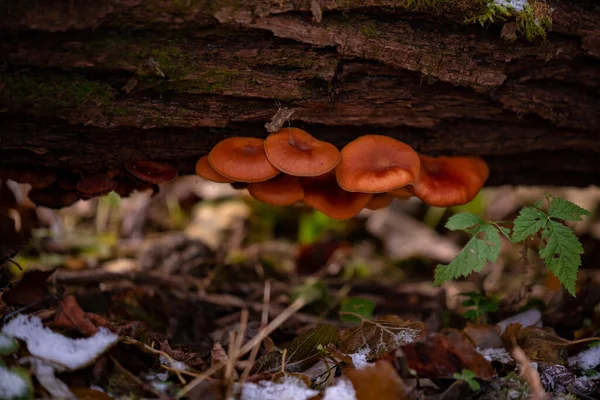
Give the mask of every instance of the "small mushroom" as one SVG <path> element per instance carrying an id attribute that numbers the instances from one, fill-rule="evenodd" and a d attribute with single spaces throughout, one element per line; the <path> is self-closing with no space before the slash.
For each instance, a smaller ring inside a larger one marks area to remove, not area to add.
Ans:
<path id="1" fill-rule="evenodd" d="M 338 183 L 344 190 L 352 192 L 373 193 L 385 193 L 407 185 L 414 184 L 419 175 L 420 163 L 418 154 L 407 144 L 386 136 L 376 135 L 367 135 L 358 138 L 346 145 L 341 152 L 341 159 L 336 169 L 336 175 Z"/>
<path id="2" fill-rule="evenodd" d="M 58 185 L 54 185 L 43 189 L 33 189 L 29 191 L 28 196 L 31 201 L 38 206 L 54 209 L 61 209 L 69 206 L 80 200 L 80 196 L 74 191 L 65 190 Z"/>
<path id="3" fill-rule="evenodd" d="M 11 169 L 7 171 L 7 178 L 19 183 L 25 183 L 30 184 L 33 189 L 41 189 L 46 188 L 53 184 L 56 180 L 56 176 L 54 173 L 44 170 L 40 169 L 24 170 L 17 170 Z"/>
<path id="4" fill-rule="evenodd" d="M 374 194 L 371 200 L 367 204 L 365 208 L 372 210 L 378 210 L 386 207 L 390 205 L 394 199 L 392 195 L 385 193 L 381 193 L 377 194 Z"/>
<path id="5" fill-rule="evenodd" d="M 334 169 L 340 160 L 340 152 L 335 146 L 327 142 L 318 140 L 307 132 L 303 130 L 295 128 L 283 128 L 277 132 L 270 134 L 265 141 L 264 145 L 267 156 L 270 162 L 279 170 L 289 175 L 304 177 L 311 177 L 323 175 Z"/>
<path id="6" fill-rule="evenodd" d="M 304 203 L 322 212 L 329 217 L 333 219 L 342 220 L 349 219 L 357 215 L 368 203 L 372 199 L 372 194 L 345 191 L 337 184 L 334 171 L 319 177 L 309 178 L 301 178 L 301 182 L 304 190 Z"/>
<path id="7" fill-rule="evenodd" d="M 291 205 L 301 201 L 304 197 L 304 192 L 302 186 L 298 177 L 285 174 L 280 174 L 275 177 L 263 182 L 249 183 L 248 188 L 250 195 L 256 199 L 268 204 L 279 206 Z"/>
<path id="8" fill-rule="evenodd" d="M 485 161 L 479 157 L 450 157 L 442 156 L 437 158 L 421 155 L 421 168 L 418 183 L 412 190 L 415 195 L 428 205 L 443 207 L 466 204 L 476 196 L 489 176 L 489 169 Z"/>
<path id="9" fill-rule="evenodd" d="M 208 160 L 213 169 L 219 174 L 234 181 L 243 182 L 259 182 L 268 180 L 276 176 L 280 171 L 271 164 L 266 155 L 264 147 L 264 140 L 257 138 L 231 137 L 220 142 L 212 149 L 208 156 Z"/>
<path id="10" fill-rule="evenodd" d="M 388 192 L 388 194 L 395 198 L 402 199 L 408 199 L 412 197 L 414 197 L 414 195 L 411 189 L 409 189 L 413 187 L 411 186 L 405 186 Z"/>
<path id="11" fill-rule="evenodd" d="M 109 193 L 117 188 L 117 182 L 114 181 L 104 176 L 98 176 L 94 177 L 87 177 L 82 180 L 77 184 L 76 189 L 79 194 L 82 198 L 91 198 L 105 195 Z"/>
<path id="12" fill-rule="evenodd" d="M 135 161 L 129 161 L 125 163 L 126 169 L 136 178 L 140 180 L 154 185 L 170 181 L 177 176 L 177 170 L 173 167 L 171 165 L 152 161 L 140 160 Z"/>
<path id="13" fill-rule="evenodd" d="M 213 169 L 208 160 L 208 156 L 206 155 L 200 158 L 196 164 L 195 170 L 196 174 L 204 179 L 214 182 L 221 183 L 230 183 L 233 181 L 219 174 Z"/>

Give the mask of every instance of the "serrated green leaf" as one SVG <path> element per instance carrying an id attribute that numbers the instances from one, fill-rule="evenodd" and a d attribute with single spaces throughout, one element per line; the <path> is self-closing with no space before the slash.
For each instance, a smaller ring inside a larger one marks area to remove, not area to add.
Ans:
<path id="1" fill-rule="evenodd" d="M 456 214 L 449 218 L 445 226 L 446 228 L 454 231 L 459 230 L 464 230 L 475 225 L 479 224 L 483 224 L 485 223 L 482 219 L 475 215 L 471 213 L 459 213 L 461 214 Z"/>
<path id="2" fill-rule="evenodd" d="M 344 314 L 340 314 L 340 318 L 343 322 L 360 323 L 365 319 L 372 319 L 374 308 L 375 310 L 375 302 L 365 298 L 359 297 L 347 297 L 342 300 L 340 308 L 340 312 L 348 312 L 357 314 L 363 317 L 362 319 L 357 316 Z"/>
<path id="3" fill-rule="evenodd" d="M 548 240 L 546 245 L 539 249 L 539 255 L 545 262 L 547 267 L 559 280 L 572 295 L 575 295 L 575 289 L 577 278 L 578 269 L 581 264 L 581 255 L 584 251 L 582 246 L 577 237 L 571 229 L 560 223 L 555 221 L 550 221 L 543 233 L 543 238 Z"/>
<path id="4" fill-rule="evenodd" d="M 581 221 L 583 216 L 590 216 L 591 214 L 588 210 L 584 209 L 573 203 L 564 199 L 558 198 L 553 198 L 551 202 L 548 210 L 548 214 L 551 218 L 555 218 L 560 219 L 571 221 Z"/>
<path id="5" fill-rule="evenodd" d="M 322 325 L 299 335 L 294 339 L 286 354 L 285 367 L 285 372 L 299 372 L 309 368 L 319 360 L 320 354 L 319 348 L 337 341 L 337 329 L 329 325 Z M 256 361 L 254 369 L 256 373 L 263 372 L 273 372 L 280 371 L 282 366 L 282 353 L 278 352 L 269 352 Z"/>
<path id="6" fill-rule="evenodd" d="M 547 214 L 540 210 L 530 207 L 528 207 L 521 210 L 518 217 L 515 219 L 512 237 L 513 242 L 521 242 L 525 240 L 530 236 L 534 234 L 546 226 L 549 220 Z"/>
<path id="7" fill-rule="evenodd" d="M 434 286 L 440 285 L 443 282 L 455 279 L 462 276 L 466 276 L 474 272 L 480 272 L 488 261 L 494 262 L 498 259 L 501 248 L 501 241 L 499 231 L 493 226 L 489 224 L 484 224 L 475 230 L 475 236 L 466 245 L 449 265 L 438 264 L 435 271 Z M 476 237 L 481 233 L 485 233 L 485 238 L 480 238 Z"/>

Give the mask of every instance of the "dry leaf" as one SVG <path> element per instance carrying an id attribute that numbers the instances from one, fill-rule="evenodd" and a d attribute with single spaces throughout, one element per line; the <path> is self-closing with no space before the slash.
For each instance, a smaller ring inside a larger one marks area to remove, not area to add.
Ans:
<path id="1" fill-rule="evenodd" d="M 54 321 L 54 326 L 70 329 L 75 329 L 87 336 L 92 336 L 98 331 L 97 327 L 90 321 L 85 312 L 81 309 L 73 295 L 67 295 L 62 301 L 57 310 Z"/>
<path id="2" fill-rule="evenodd" d="M 524 327 L 518 324 L 510 324 L 506 329 L 502 336 L 506 346 L 511 352 L 515 345 L 521 348 L 529 359 L 537 361 L 543 361 L 555 364 L 563 365 L 567 363 L 567 347 L 571 342 L 560 337 L 550 328 L 540 328 L 533 326 Z"/>
<path id="3" fill-rule="evenodd" d="M 44 271 L 33 270 L 25 273 L 15 287 L 3 293 L 2 298 L 5 303 L 12 305 L 16 305 L 23 306 L 35 304 L 43 300 L 47 296 L 49 295 L 48 284 L 48 279 L 56 270 Z"/>
<path id="4" fill-rule="evenodd" d="M 438 333 L 433 333 L 422 341 L 402 347 L 410 368 L 418 372 L 419 377 L 434 378 L 447 377 L 451 376 L 455 373 L 459 373 L 464 369 L 469 369 L 473 371 L 477 377 L 484 379 L 490 379 L 496 374 L 491 365 L 480 353 L 476 351 L 471 343 L 458 332 L 451 337 Z"/>
<path id="5" fill-rule="evenodd" d="M 308 369 L 318 361 L 321 355 L 320 348 L 323 348 L 329 344 L 337 342 L 337 331 L 334 327 L 327 325 L 323 325 L 301 334 L 295 338 L 286 353 L 285 368 L 285 372 L 299 372 Z M 256 373 L 281 371 L 282 365 L 282 354 L 278 352 L 272 352 L 266 354 L 256 361 L 254 368 Z"/>
<path id="6" fill-rule="evenodd" d="M 356 392 L 356 400 L 403 400 L 407 398 L 404 392 L 404 383 L 391 363 L 387 361 L 380 360 L 375 365 L 359 369 L 349 368 L 345 369 L 343 373 L 351 382 Z"/>
<path id="7" fill-rule="evenodd" d="M 496 325 L 476 324 L 469 324 L 463 329 L 463 333 L 471 340 L 475 347 L 482 349 L 495 348 L 499 348 L 503 347 L 503 342 L 500 333 L 500 327 Z"/>
<path id="8" fill-rule="evenodd" d="M 377 358 L 381 355 L 392 351 L 404 345 L 412 342 L 418 339 L 423 334 L 424 326 L 422 322 L 406 322 L 394 315 L 389 315 L 371 321 L 366 320 L 358 327 L 341 334 L 339 349 L 346 354 L 353 354 L 368 347 L 367 360 L 372 360 Z"/>

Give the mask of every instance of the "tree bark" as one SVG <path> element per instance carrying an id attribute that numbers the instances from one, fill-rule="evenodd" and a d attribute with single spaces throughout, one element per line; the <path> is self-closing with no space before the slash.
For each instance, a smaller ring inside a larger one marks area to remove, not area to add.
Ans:
<path id="1" fill-rule="evenodd" d="M 583 1 L 550 0 L 552 26 L 545 40 L 514 39 L 516 22 L 510 19 L 483 27 L 467 20 L 481 13 L 482 0 L 412 0 L 160 0 L 28 1 L 0 3 L 0 49 L 4 70 L 0 78 L 0 168 L 44 168 L 94 173 L 122 167 L 125 160 L 144 159 L 169 162 L 182 174 L 192 173 L 195 161 L 221 139 L 231 136 L 267 136 L 265 126 L 283 106 L 294 114 L 282 123 L 299 127 L 340 147 L 358 136 L 371 133 L 394 136 L 427 155 L 481 155 L 491 165 L 490 185 L 515 184 L 589 185 L 600 182 L 600 7 Z"/>

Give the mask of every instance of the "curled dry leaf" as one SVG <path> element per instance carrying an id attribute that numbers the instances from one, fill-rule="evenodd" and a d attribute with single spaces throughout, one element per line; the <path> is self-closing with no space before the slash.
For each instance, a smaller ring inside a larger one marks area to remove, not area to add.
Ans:
<path id="1" fill-rule="evenodd" d="M 285 364 L 285 372 L 298 372 L 303 371 L 309 368 L 319 360 L 321 353 L 320 349 L 328 345 L 337 341 L 337 329 L 328 325 L 322 325 L 299 335 L 295 338 L 286 353 Z M 281 371 L 282 367 L 282 353 L 276 352 L 269 352 L 256 361 L 254 368 L 255 373 Z"/>
<path id="2" fill-rule="evenodd" d="M 91 336 L 97 333 L 98 329 L 87 316 L 85 312 L 81 308 L 73 295 L 69 295 L 64 297 L 56 312 L 54 322 L 55 326 L 65 328 L 78 330 L 81 333 L 87 336 Z"/>
<path id="3" fill-rule="evenodd" d="M 423 335 L 424 329 L 423 323 L 419 322 L 407 322 L 394 315 L 390 315 L 381 317 L 375 320 L 364 320 L 360 326 L 349 331 L 343 332 L 340 336 L 340 351 L 346 354 L 353 354 L 360 350 L 368 349 L 367 360 L 372 360 L 377 358 L 381 355 L 392 351 L 400 347 L 416 340 Z"/>
<path id="4" fill-rule="evenodd" d="M 356 400 L 403 400 L 407 398 L 404 389 L 404 382 L 390 362 L 382 360 L 380 360 L 375 365 L 360 369 L 348 368 L 344 370 L 344 375 L 351 381 L 356 393 Z"/>
<path id="5" fill-rule="evenodd" d="M 520 347 L 528 358 L 535 361 L 543 361 L 555 364 L 563 365 L 567 363 L 567 347 L 571 342 L 558 336 L 551 328 L 540 328 L 533 326 L 524 327 L 520 324 L 516 323 L 508 326 L 502 336 L 506 346 L 511 351 L 516 346 Z"/>
<path id="6" fill-rule="evenodd" d="M 432 333 L 422 341 L 402 347 L 410 368 L 416 371 L 420 377 L 432 378 L 447 377 L 451 376 L 455 373 L 459 373 L 464 369 L 468 369 L 474 372 L 477 377 L 484 379 L 490 379 L 496 374 L 491 365 L 473 346 L 462 334 L 455 334 L 451 337 L 440 333 Z"/>

